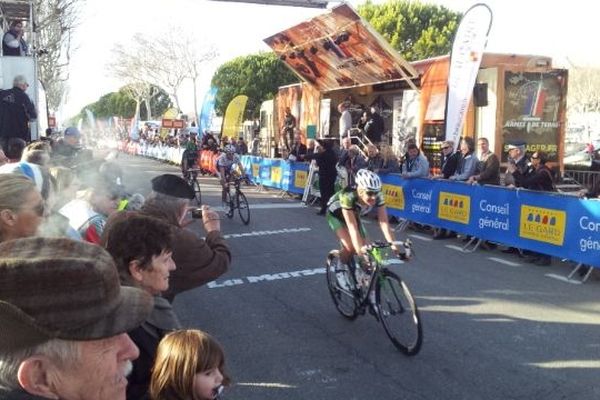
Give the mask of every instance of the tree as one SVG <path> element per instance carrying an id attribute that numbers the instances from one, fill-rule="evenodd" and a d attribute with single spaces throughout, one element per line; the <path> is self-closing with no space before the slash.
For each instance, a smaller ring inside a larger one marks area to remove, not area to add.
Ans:
<path id="1" fill-rule="evenodd" d="M 385 3 L 374 5 L 370 0 L 358 7 L 357 12 L 365 19 L 408 61 L 413 61 L 448 54 L 452 46 L 452 42 L 462 14 L 450 10 L 444 7 L 406 0 L 389 0 Z"/>
<path id="2" fill-rule="evenodd" d="M 229 102 L 237 95 L 247 95 L 249 99 L 247 107 L 247 118 L 252 118 L 258 116 L 260 109 L 260 104 L 265 100 L 273 98 L 280 86 L 299 82 L 298 78 L 284 65 L 274 53 L 261 53 L 236 58 L 220 66 L 212 78 L 211 85 L 218 89 L 215 101 L 215 110 L 218 115 L 223 115 Z"/>
<path id="3" fill-rule="evenodd" d="M 571 111 L 581 113 L 592 112 L 600 112 L 600 68 L 595 68 L 574 67 L 569 72 L 568 104 Z"/>
<path id="4" fill-rule="evenodd" d="M 79 16 L 78 5 L 84 2 L 84 0 L 34 0 L 36 39 L 34 43 L 35 47 L 32 51 L 36 51 L 38 55 L 39 78 L 46 92 L 48 108 L 54 110 L 58 109 L 63 99 L 67 89 L 66 82 L 68 78 L 68 73 L 67 69 L 70 61 L 71 45 L 71 38 L 78 22 Z"/>

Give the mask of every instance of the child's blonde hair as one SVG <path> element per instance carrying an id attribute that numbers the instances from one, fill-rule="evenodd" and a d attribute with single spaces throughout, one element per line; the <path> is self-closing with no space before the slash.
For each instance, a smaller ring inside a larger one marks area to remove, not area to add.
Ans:
<path id="1" fill-rule="evenodd" d="M 153 369 L 150 386 L 150 399 L 155 400 L 193 399 L 193 387 L 195 375 L 200 372 L 207 371 L 217 367 L 223 376 L 223 385 L 229 385 L 230 379 L 224 369 L 225 362 L 223 349 L 217 341 L 205 332 L 198 330 L 189 329 L 172 332 L 164 337 L 159 344 Z"/>

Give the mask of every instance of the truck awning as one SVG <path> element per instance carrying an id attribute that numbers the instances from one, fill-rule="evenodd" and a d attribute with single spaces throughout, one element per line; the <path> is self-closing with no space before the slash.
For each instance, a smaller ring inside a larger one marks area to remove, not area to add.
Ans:
<path id="1" fill-rule="evenodd" d="M 264 40 L 283 61 L 303 80 L 315 86 L 323 92 L 344 88 L 375 84 L 391 81 L 404 80 L 416 90 L 411 80 L 419 78 L 418 72 L 383 38 L 346 3 L 334 8 L 326 14 L 321 15 L 276 34 Z"/>
<path id="2" fill-rule="evenodd" d="M 0 16 L 1 16 L 8 20 L 7 22 L 14 20 L 21 20 L 28 21 L 30 18 L 30 10 L 31 0 L 0 0 Z"/>

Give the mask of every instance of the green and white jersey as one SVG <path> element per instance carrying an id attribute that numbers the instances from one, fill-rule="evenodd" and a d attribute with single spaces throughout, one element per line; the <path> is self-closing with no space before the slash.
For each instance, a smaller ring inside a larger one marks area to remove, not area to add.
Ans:
<path id="1" fill-rule="evenodd" d="M 376 201 L 373 207 L 367 206 L 360 203 L 356 189 L 343 189 L 332 196 L 328 203 L 328 212 L 338 219 L 344 222 L 344 218 L 342 213 L 342 209 L 353 210 L 357 217 L 368 213 L 373 208 L 385 205 L 384 197 L 381 191 L 377 194 Z"/>

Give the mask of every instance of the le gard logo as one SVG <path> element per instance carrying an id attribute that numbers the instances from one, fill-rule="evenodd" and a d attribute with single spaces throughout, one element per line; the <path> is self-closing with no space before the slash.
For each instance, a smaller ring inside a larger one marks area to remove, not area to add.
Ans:
<path id="1" fill-rule="evenodd" d="M 282 178 L 282 168 L 280 167 L 276 167 L 272 166 L 271 169 L 271 178 L 270 176 L 272 182 L 277 182 L 277 183 L 281 182 Z"/>
<path id="2" fill-rule="evenodd" d="M 252 174 L 254 177 L 258 177 L 259 176 L 260 166 L 258 163 L 252 163 Z"/>
<path id="3" fill-rule="evenodd" d="M 300 188 L 304 188 L 306 185 L 307 177 L 308 175 L 306 171 L 300 170 L 296 170 L 295 173 L 294 182 L 294 186 Z"/>
<path id="4" fill-rule="evenodd" d="M 448 220 L 454 222 L 461 223 L 466 225 L 469 224 L 470 216 L 470 196 L 462 195 L 454 193 L 441 191 L 439 195 L 438 206 L 438 218 Z"/>
<path id="5" fill-rule="evenodd" d="M 519 235 L 524 238 L 557 245 L 563 245 L 564 241 L 566 222 L 566 212 L 562 210 L 551 209 L 526 205 L 522 205 L 520 215 L 520 226 Z"/>
<path id="6" fill-rule="evenodd" d="M 404 197 L 403 188 L 400 186 L 391 185 L 387 184 L 382 184 L 382 190 L 386 207 L 389 207 L 397 209 L 404 210 L 405 206 L 405 201 Z"/>

